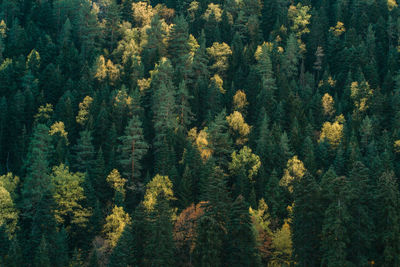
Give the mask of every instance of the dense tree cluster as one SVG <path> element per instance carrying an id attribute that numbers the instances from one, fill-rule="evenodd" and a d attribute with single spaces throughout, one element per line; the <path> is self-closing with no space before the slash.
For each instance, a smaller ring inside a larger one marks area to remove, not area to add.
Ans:
<path id="1" fill-rule="evenodd" d="M 0 0 L 0 266 L 55 267 L 78 266 L 325 266 L 400 266 L 400 65 L 400 8 L 395 0 L 130 0 L 56 0 L 30 1 Z"/>

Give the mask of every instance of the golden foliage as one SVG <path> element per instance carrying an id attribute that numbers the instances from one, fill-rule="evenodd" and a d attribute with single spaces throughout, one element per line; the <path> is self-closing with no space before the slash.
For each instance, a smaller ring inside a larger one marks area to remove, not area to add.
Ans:
<path id="1" fill-rule="evenodd" d="M 334 105 L 334 101 L 332 96 L 327 93 L 322 97 L 322 105 L 324 112 L 325 115 L 329 115 L 330 116 L 334 114 L 335 110 Z"/>
<path id="2" fill-rule="evenodd" d="M 250 135 L 251 127 L 245 121 L 242 114 L 238 111 L 234 111 L 233 113 L 226 117 L 227 120 L 230 127 L 238 136 L 236 140 L 236 144 L 241 145 L 242 145 L 247 142 L 248 138 L 249 133 Z"/>
<path id="3" fill-rule="evenodd" d="M 310 22 L 311 15 L 309 14 L 310 8 L 309 6 L 303 6 L 299 2 L 296 6 L 292 5 L 289 7 L 288 12 L 288 18 L 292 21 L 292 25 L 291 30 L 295 32 L 297 37 L 300 39 L 302 35 L 310 32 L 310 31 L 307 27 Z"/>
<path id="4" fill-rule="evenodd" d="M 237 153 L 235 150 L 232 154 L 232 160 L 229 164 L 229 168 L 231 172 L 236 173 L 238 173 L 241 169 L 245 169 L 247 177 L 252 181 L 254 176 L 257 175 L 259 169 L 261 165 L 261 161 L 259 157 L 256 154 L 252 153 L 252 151 L 249 147 L 245 146 Z"/>
<path id="5" fill-rule="evenodd" d="M 212 46 L 208 48 L 207 47 L 207 52 L 212 60 L 213 64 L 210 68 L 218 72 L 222 72 L 228 69 L 228 59 L 232 54 L 232 52 L 229 45 L 225 43 L 222 43 L 214 42 Z"/>
<path id="6" fill-rule="evenodd" d="M 272 247 L 274 250 L 272 254 L 272 258 L 269 266 L 273 267 L 284 266 L 291 266 L 292 262 L 291 256 L 292 254 L 292 243 L 291 230 L 288 222 L 285 222 L 280 230 L 274 233 L 272 243 Z"/>
<path id="7" fill-rule="evenodd" d="M 51 136 L 55 136 L 53 135 L 58 134 L 66 140 L 67 143 L 68 141 L 68 136 L 67 138 L 68 133 L 65 129 L 65 127 L 64 122 L 60 121 L 59 122 L 55 122 L 51 127 L 49 131 L 49 133 Z"/>
<path id="8" fill-rule="evenodd" d="M 257 245 L 260 255 L 264 262 L 267 262 L 271 254 L 272 236 L 272 232 L 270 228 L 271 218 L 269 212 L 269 208 L 264 199 L 263 198 L 259 201 L 257 210 L 252 209 L 252 207 L 249 208 L 249 212 L 252 220 L 253 227 L 256 233 L 257 241 Z"/>
<path id="9" fill-rule="evenodd" d="M 114 105 L 119 104 L 126 105 L 124 106 L 129 106 L 131 105 L 133 100 L 132 97 L 127 94 L 126 90 L 118 90 L 118 92 L 114 99 L 115 100 L 115 104 Z"/>
<path id="10" fill-rule="evenodd" d="M 131 223 L 131 219 L 128 213 L 126 213 L 122 207 L 114 206 L 114 207 L 111 214 L 107 216 L 105 226 L 104 224 L 103 233 L 104 233 L 109 244 L 111 248 L 113 248 L 117 245 L 118 241 L 122 234 L 126 226 L 130 224 Z"/>
<path id="11" fill-rule="evenodd" d="M 328 122 L 324 122 L 319 140 L 319 142 L 320 142 L 326 139 L 330 144 L 332 147 L 336 148 L 340 143 L 342 139 L 343 133 L 343 124 L 338 120 L 341 118 L 340 115 L 334 123 Z"/>
<path id="12" fill-rule="evenodd" d="M 346 33 L 346 28 L 344 27 L 344 23 L 339 21 L 338 21 L 336 25 L 337 26 L 331 27 L 330 26 L 330 31 L 334 33 L 333 34 L 337 37 L 338 37 L 344 33 L 345 31 Z"/>
<path id="13" fill-rule="evenodd" d="M 233 98 L 233 102 L 234 110 L 241 112 L 243 112 L 246 108 L 248 105 L 246 94 L 242 90 L 238 90 L 234 96 Z"/>
<path id="14" fill-rule="evenodd" d="M 124 197 L 125 193 L 125 188 L 124 188 L 127 181 L 127 179 L 121 177 L 121 176 L 118 170 L 117 169 L 113 169 L 109 175 L 107 176 L 106 180 L 111 187 L 116 191 L 121 193 Z"/>
<path id="15" fill-rule="evenodd" d="M 45 103 L 47 104 L 43 106 L 43 105 L 38 108 L 38 112 L 35 116 L 36 121 L 37 120 L 42 119 L 47 120 L 51 118 L 51 114 L 53 113 L 53 105 L 51 104 Z"/>
<path id="16" fill-rule="evenodd" d="M 219 89 L 220 93 L 225 94 L 226 92 L 224 88 L 223 87 L 223 79 L 217 74 L 216 74 L 211 78 L 210 79 L 212 84 L 213 82 L 218 89 Z"/>
<path id="17" fill-rule="evenodd" d="M 396 153 L 400 153 L 400 140 L 396 140 L 394 143 L 394 149 Z"/>
<path id="18" fill-rule="evenodd" d="M 149 210 L 152 210 L 156 204 L 157 198 L 161 192 L 163 192 L 165 197 L 169 200 L 175 199 L 174 198 L 173 187 L 172 183 L 168 177 L 169 176 L 162 176 L 158 174 L 146 185 L 146 190 L 143 202 L 144 206 Z"/>
<path id="19" fill-rule="evenodd" d="M 303 161 L 299 160 L 297 156 L 295 156 L 288 160 L 286 167 L 284 171 L 284 174 L 282 178 L 279 183 L 280 186 L 287 187 L 290 193 L 294 192 L 293 191 L 293 182 L 298 181 L 303 177 L 306 171 L 306 169 L 304 166 Z"/>
<path id="20" fill-rule="evenodd" d="M 207 128 L 203 129 L 198 132 L 196 127 L 191 129 L 188 133 L 188 137 L 196 146 L 200 154 L 201 158 L 205 161 L 209 159 L 212 154 L 212 150 L 209 146 Z"/>
<path id="21" fill-rule="evenodd" d="M 358 111 L 363 112 L 367 110 L 369 106 L 368 107 L 368 102 L 372 96 L 373 95 L 373 91 L 370 87 L 368 82 L 363 82 L 359 84 L 358 82 L 352 82 L 351 85 L 351 96 Z"/>
<path id="22" fill-rule="evenodd" d="M 146 25 L 149 25 L 154 14 L 153 8 L 152 7 L 149 3 L 145 2 L 139 2 L 135 3 L 136 2 L 132 3 L 132 15 L 134 20 L 139 27 L 142 27 Z"/>
<path id="23" fill-rule="evenodd" d="M 12 236 L 16 229 L 18 220 L 18 211 L 10 193 L 7 189 L 0 184 L 0 226 L 5 226 L 6 233 L 10 236 Z"/>
<path id="24" fill-rule="evenodd" d="M 263 50 L 267 50 L 268 52 L 272 52 L 273 48 L 273 44 L 270 42 L 265 42 L 261 45 L 258 45 L 258 46 L 254 55 L 256 60 L 260 60 L 260 57 L 263 51 Z"/>
<path id="25" fill-rule="evenodd" d="M 396 7 L 399 5 L 397 4 L 396 0 L 388 0 L 387 2 L 389 11 L 391 11 Z"/>
<path id="26" fill-rule="evenodd" d="M 140 92 L 143 92 L 149 89 L 151 84 L 151 78 L 142 78 L 144 79 L 139 79 L 137 82 Z"/>
<path id="27" fill-rule="evenodd" d="M 222 21 L 221 20 L 222 12 L 222 10 L 219 4 L 210 3 L 208 6 L 208 7 L 203 16 L 206 21 L 210 21 L 209 20 L 212 14 L 213 15 L 214 15 L 215 20 L 218 22 Z"/>
<path id="28" fill-rule="evenodd" d="M 88 119 L 89 111 L 90 106 L 93 101 L 93 98 L 89 96 L 87 96 L 82 100 L 84 101 L 79 104 L 79 111 L 77 116 L 76 117 L 76 122 L 79 124 L 84 125 Z"/>

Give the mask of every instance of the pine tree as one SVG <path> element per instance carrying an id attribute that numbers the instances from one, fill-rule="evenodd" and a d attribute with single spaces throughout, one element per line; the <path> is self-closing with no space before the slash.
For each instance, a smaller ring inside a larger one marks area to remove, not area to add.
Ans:
<path id="1" fill-rule="evenodd" d="M 147 239 L 148 235 L 147 223 L 146 221 L 148 213 L 146 211 L 146 207 L 142 204 L 144 203 L 140 203 L 135 209 L 132 220 L 132 229 L 134 229 L 132 234 L 133 244 L 133 248 L 135 260 L 135 264 L 139 266 L 143 266 L 144 257 L 145 249 L 145 243 Z"/>
<path id="2" fill-rule="evenodd" d="M 6 231 L 6 227 L 3 225 L 1 225 L 0 228 L 0 263 L 2 264 L 4 263 L 8 253 L 10 245 L 10 241 L 8 235 Z"/>
<path id="3" fill-rule="evenodd" d="M 11 240 L 8 253 L 8 257 L 6 260 L 6 266 L 14 267 L 23 266 L 23 258 L 19 243 L 17 238 L 16 237 Z"/>
<path id="4" fill-rule="evenodd" d="M 68 244 L 67 242 L 68 236 L 66 231 L 65 228 L 61 228 L 57 233 L 56 242 L 55 241 L 56 247 L 51 252 L 54 256 L 55 262 L 55 266 L 67 266 L 69 260 L 68 251 Z"/>
<path id="5" fill-rule="evenodd" d="M 112 51 L 116 45 L 116 41 L 118 37 L 118 24 L 120 23 L 121 15 L 120 5 L 114 0 L 109 0 L 105 2 L 105 6 L 106 32 L 107 33 L 106 37 L 109 44 L 108 46 L 110 51 Z"/>
<path id="6" fill-rule="evenodd" d="M 142 166 L 141 161 L 148 149 L 148 145 L 145 140 L 143 133 L 142 124 L 138 116 L 133 116 L 125 129 L 124 135 L 118 138 L 121 142 L 118 149 L 119 153 L 119 162 L 122 168 L 122 174 L 130 178 L 130 182 L 133 183 L 141 182 L 141 172 Z"/>

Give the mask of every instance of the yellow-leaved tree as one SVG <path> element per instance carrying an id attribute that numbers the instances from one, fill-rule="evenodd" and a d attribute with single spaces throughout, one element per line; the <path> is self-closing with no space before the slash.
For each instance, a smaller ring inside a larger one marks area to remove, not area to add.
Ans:
<path id="1" fill-rule="evenodd" d="M 288 160 L 286 167 L 284 171 L 284 174 L 282 178 L 279 183 L 279 185 L 285 187 L 292 193 L 293 191 L 293 183 L 300 180 L 304 175 L 306 171 L 306 169 L 304 166 L 303 161 L 299 160 L 297 156 L 295 156 Z"/>
<path id="2" fill-rule="evenodd" d="M 342 139 L 343 135 L 343 123 L 344 119 L 343 115 L 341 115 L 336 118 L 335 122 L 331 123 L 332 122 L 325 122 L 323 125 L 321 133 L 319 140 L 319 142 L 321 142 L 325 140 L 328 141 L 331 146 L 335 148 L 339 145 Z"/>

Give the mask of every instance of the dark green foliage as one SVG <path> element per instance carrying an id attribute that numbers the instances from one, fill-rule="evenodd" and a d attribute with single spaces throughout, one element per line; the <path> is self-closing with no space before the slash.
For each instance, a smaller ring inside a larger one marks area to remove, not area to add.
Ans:
<path id="1" fill-rule="evenodd" d="M 259 254 L 265 266 L 399 266 L 400 240 L 398 178 L 400 174 L 400 78 L 399 72 L 400 8 L 395 0 L 290 1 L 286 0 L 181 0 L 115 0 L 93 1 L 81 0 L 27 1 L 0 0 L 0 200 L 4 207 L 0 215 L 0 266 L 166 266 L 190 264 L 194 266 L 259 266 Z M 123 206 L 133 220 L 119 240 L 104 239 L 105 214 L 109 214 L 115 204 Z M 161 199 L 154 205 L 142 205 L 149 178 L 168 176 L 169 201 Z M 203 208 L 195 223 L 189 217 L 176 222 L 176 213 L 193 205 Z M 122 185 L 106 179 L 112 170 L 118 170 L 127 181 Z M 282 178 L 293 180 L 290 191 L 279 185 Z M 52 175 L 55 166 L 64 171 L 59 175 Z M 267 206 L 257 207 L 263 197 Z M 176 245 L 184 241 L 185 251 Z M 252 217 L 246 209 L 252 205 Z M 304 175 L 293 175 L 297 169 Z M 184 255 L 182 262 L 177 255 Z"/>
<path id="2" fill-rule="evenodd" d="M 227 227 L 227 241 L 226 254 L 228 266 L 261 266 L 260 256 L 256 248 L 256 239 L 254 229 L 252 228 L 252 224 L 247 204 L 242 196 L 238 196 L 236 200 L 232 204 L 231 209 L 230 207 L 229 223 Z"/>
<path id="3" fill-rule="evenodd" d="M 128 226 L 126 226 L 123 233 L 118 242 L 116 247 L 113 250 L 109 260 L 108 266 L 111 267 L 115 267 L 134 266 L 135 260 L 135 254 L 133 246 L 134 245 L 133 240 L 132 228 L 129 224 Z M 92 255 L 93 258 L 96 255 Z"/>
<path id="4" fill-rule="evenodd" d="M 144 250 L 144 258 L 145 256 L 144 265 L 147 266 L 173 266 L 175 260 L 173 256 L 174 250 L 174 246 L 172 232 L 171 210 L 169 206 L 168 201 L 161 193 L 157 199 L 154 209 L 155 210 L 149 211 L 148 217 L 147 228 L 149 236 L 146 237 L 147 241 Z"/>
<path id="5" fill-rule="evenodd" d="M 293 230 L 293 242 L 294 252 L 297 258 L 300 266 L 320 266 L 320 255 L 318 252 L 320 245 L 320 239 L 317 237 L 321 236 L 323 211 L 321 204 L 321 200 L 320 189 L 314 178 L 310 173 L 306 173 L 300 181 L 294 188 L 294 196 L 295 204 L 293 212 L 293 220 L 292 224 Z"/>
<path id="6" fill-rule="evenodd" d="M 399 216 L 398 210 L 399 200 L 399 195 L 397 183 L 393 172 L 385 172 L 378 180 L 376 196 L 378 202 L 376 206 L 379 207 L 377 213 L 378 224 L 377 227 L 379 230 L 377 237 L 378 242 L 377 247 L 379 250 L 377 262 L 383 266 L 395 266 L 399 264 L 398 250 L 400 249 L 399 245 L 399 224 L 397 219 Z"/>
<path id="7" fill-rule="evenodd" d="M 131 183 L 141 182 L 141 172 L 142 167 L 141 160 L 145 155 L 148 149 L 148 145 L 144 139 L 141 121 L 140 121 L 138 116 L 134 116 L 128 123 L 127 127 L 125 129 L 124 135 L 119 138 L 121 144 L 118 149 L 119 155 L 119 163 L 122 168 L 122 173 L 124 176 L 129 178 Z"/>

